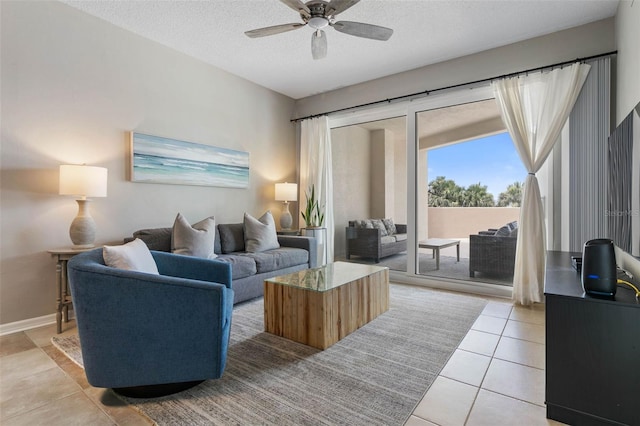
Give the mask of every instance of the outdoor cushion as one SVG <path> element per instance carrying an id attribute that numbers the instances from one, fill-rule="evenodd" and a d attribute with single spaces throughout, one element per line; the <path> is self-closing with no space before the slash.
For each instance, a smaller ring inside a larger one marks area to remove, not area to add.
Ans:
<path id="1" fill-rule="evenodd" d="M 218 228 L 220 236 L 221 253 L 226 254 L 240 251 L 241 252 L 245 250 L 243 223 L 238 224 L 219 224 Z"/>
<path id="2" fill-rule="evenodd" d="M 367 219 L 363 220 L 358 220 L 354 221 L 356 227 L 359 228 L 372 229 L 375 227 L 374 226 L 371 220 Z"/>
<path id="3" fill-rule="evenodd" d="M 381 236 L 384 237 L 388 235 L 388 231 L 383 222 L 381 219 L 372 219 L 371 221 L 373 225 L 374 228 L 380 229 L 381 233 Z"/>
<path id="4" fill-rule="evenodd" d="M 504 225 L 506 226 L 502 226 L 495 234 L 497 236 L 509 236 L 511 232 L 511 230 L 508 225 Z"/>
<path id="5" fill-rule="evenodd" d="M 401 234 L 395 234 L 394 236 L 397 242 L 398 241 L 402 241 L 407 240 L 407 234 L 403 234 L 405 233 Z"/>
<path id="6" fill-rule="evenodd" d="M 397 230 L 395 225 L 393 219 L 389 218 L 384 218 L 386 219 L 382 219 L 387 231 L 387 235 L 392 235 L 396 234 Z"/>
<path id="7" fill-rule="evenodd" d="M 394 243 L 398 240 L 396 240 L 396 236 L 382 236 L 379 243 L 384 244 Z"/>
<path id="8" fill-rule="evenodd" d="M 241 255 L 247 257 L 254 259 L 257 270 L 257 273 L 262 273 L 274 271 L 291 267 L 307 263 L 309 259 L 309 254 L 308 250 L 287 248 L 289 249 L 277 249 L 255 253 L 248 253 Z"/>
<path id="9" fill-rule="evenodd" d="M 256 274 L 257 270 L 256 263 L 254 259 L 243 254 L 222 254 L 217 257 L 216 260 L 221 261 L 228 263 L 232 265 L 232 279 L 234 280 L 247 277 Z"/>

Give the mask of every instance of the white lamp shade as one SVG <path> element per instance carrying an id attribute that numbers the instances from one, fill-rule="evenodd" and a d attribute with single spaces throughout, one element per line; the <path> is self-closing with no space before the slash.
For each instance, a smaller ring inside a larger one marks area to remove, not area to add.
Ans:
<path id="1" fill-rule="evenodd" d="M 74 195 L 84 197 L 107 197 L 107 169 L 102 167 L 98 167 L 82 165 L 60 165 L 59 174 L 59 195 Z"/>
<path id="2" fill-rule="evenodd" d="M 275 183 L 275 201 L 297 201 L 297 184 L 293 183 L 288 183 Z"/>

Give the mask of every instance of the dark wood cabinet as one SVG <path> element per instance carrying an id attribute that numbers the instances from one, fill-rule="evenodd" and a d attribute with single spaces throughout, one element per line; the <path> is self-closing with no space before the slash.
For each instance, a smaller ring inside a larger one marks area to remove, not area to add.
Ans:
<path id="1" fill-rule="evenodd" d="M 571 253 L 561 252 L 548 252 L 545 283 L 546 315 L 546 401 L 548 418 L 574 425 L 640 425 L 640 306 L 632 289 L 619 286 L 614 300 L 595 298 L 584 294 L 581 284 L 580 275 L 571 265 Z"/>

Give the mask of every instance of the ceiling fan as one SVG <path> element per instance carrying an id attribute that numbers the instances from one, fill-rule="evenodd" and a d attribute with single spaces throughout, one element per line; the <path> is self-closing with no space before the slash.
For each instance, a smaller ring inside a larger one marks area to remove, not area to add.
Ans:
<path id="1" fill-rule="evenodd" d="M 301 28 L 308 25 L 316 31 L 312 34 L 311 47 L 313 59 L 320 59 L 325 57 L 327 52 L 327 40 L 323 28 L 330 26 L 343 33 L 364 38 L 385 41 L 391 37 L 393 30 L 385 27 L 357 22 L 347 21 L 335 21 L 336 16 L 358 3 L 361 0 L 333 0 L 329 1 L 317 0 L 310 0 L 306 4 L 299 0 L 280 0 L 281 2 L 300 13 L 303 23 L 289 23 L 257 29 L 244 32 L 248 37 L 255 38 L 277 34 Z"/>

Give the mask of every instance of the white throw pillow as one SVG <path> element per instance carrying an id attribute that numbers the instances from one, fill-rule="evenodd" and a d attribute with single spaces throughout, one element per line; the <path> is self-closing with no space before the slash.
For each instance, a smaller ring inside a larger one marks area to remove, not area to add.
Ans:
<path id="1" fill-rule="evenodd" d="M 263 216 L 258 219 L 256 219 L 247 213 L 244 214 L 244 227 L 245 249 L 248 252 L 260 252 L 268 250 L 275 249 L 280 247 L 277 236 L 275 221 L 270 211 L 267 211 Z"/>
<path id="2" fill-rule="evenodd" d="M 103 257 L 106 265 L 111 267 L 128 270 L 148 273 L 158 275 L 159 273 L 155 262 L 146 244 L 141 240 L 137 238 L 134 240 L 121 246 L 103 246 Z"/>
<path id="3" fill-rule="evenodd" d="M 213 216 L 205 219 L 191 226 L 186 218 L 179 212 L 173 225 L 171 249 L 173 253 L 209 259 L 213 259 L 217 257 L 214 251 L 215 247 L 215 232 L 216 224 Z"/>

